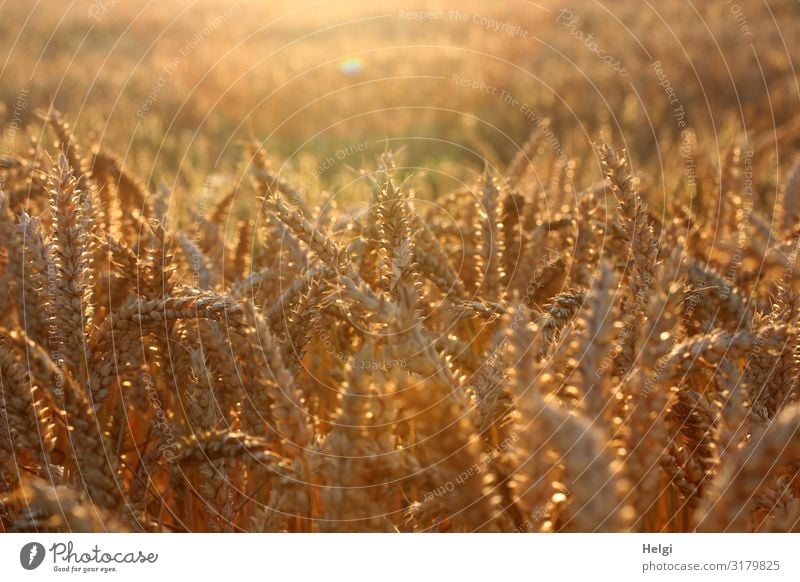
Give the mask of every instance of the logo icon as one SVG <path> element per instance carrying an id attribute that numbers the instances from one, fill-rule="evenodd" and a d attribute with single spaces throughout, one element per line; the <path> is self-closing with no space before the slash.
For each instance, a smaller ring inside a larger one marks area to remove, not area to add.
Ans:
<path id="1" fill-rule="evenodd" d="M 27 570 L 33 570 L 40 566 L 45 557 L 45 549 L 42 544 L 35 542 L 30 542 L 23 546 L 20 552 L 20 562 L 23 568 Z"/>

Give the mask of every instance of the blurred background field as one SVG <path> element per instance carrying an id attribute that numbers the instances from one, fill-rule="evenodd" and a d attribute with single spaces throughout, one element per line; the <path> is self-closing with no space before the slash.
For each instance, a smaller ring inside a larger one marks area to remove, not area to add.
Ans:
<path id="1" fill-rule="evenodd" d="M 358 167 L 385 149 L 402 150 L 406 165 L 431 169 L 429 181 L 434 189 L 452 165 L 465 163 L 479 171 L 484 158 L 495 164 L 510 160 L 540 120 L 548 119 L 552 136 L 544 143 L 554 158 L 590 166 L 583 176 L 601 177 L 591 144 L 602 137 L 630 148 L 634 165 L 680 164 L 681 126 L 673 108 L 684 107 L 686 126 L 720 155 L 733 137 L 786 125 L 797 112 L 799 89 L 791 56 L 797 54 L 800 25 L 797 2 L 741 0 L 735 2 L 509 1 L 502 2 L 393 0 L 386 2 L 325 1 L 207 0 L 176 2 L 93 0 L 66 2 L 11 0 L 2 3 L 0 23 L 0 116 L 7 151 L 19 147 L 22 131 L 42 132 L 33 111 L 53 106 L 68 114 L 79 136 L 117 154 L 140 176 L 195 193 L 211 175 L 231 176 L 241 155 L 241 142 L 255 139 L 307 180 L 309 188 L 347 183 L 355 175 L 347 166 Z M 678 186 L 664 183 L 664 192 Z"/>

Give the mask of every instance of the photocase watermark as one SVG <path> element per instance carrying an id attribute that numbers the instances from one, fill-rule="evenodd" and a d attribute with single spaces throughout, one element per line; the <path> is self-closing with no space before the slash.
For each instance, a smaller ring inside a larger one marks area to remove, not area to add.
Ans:
<path id="1" fill-rule="evenodd" d="M 776 308 L 772 310 L 768 318 L 769 324 L 774 324 L 779 314 L 778 310 L 785 300 L 787 292 L 791 287 L 791 283 L 795 276 L 795 268 L 800 250 L 800 233 L 795 238 L 792 244 L 791 250 L 787 259 L 787 266 L 782 276 L 778 285 L 778 289 L 774 304 Z"/>
<path id="2" fill-rule="evenodd" d="M 751 149 L 742 153 L 743 174 L 743 196 L 741 208 L 741 215 L 737 217 L 738 225 L 736 239 L 736 246 L 725 276 L 725 286 L 721 291 L 722 298 L 727 298 L 731 291 L 736 285 L 736 275 L 742 263 L 745 248 L 749 243 L 748 237 L 751 231 L 751 215 L 754 207 L 753 168 L 753 161 L 754 153 Z"/>
<path id="3" fill-rule="evenodd" d="M 400 368 L 408 371 L 408 366 L 405 358 L 399 359 L 393 359 L 389 360 L 385 359 L 379 360 L 360 360 L 354 357 L 350 357 L 348 360 L 353 367 L 363 370 L 378 370 L 387 371 L 394 368 Z"/>
<path id="4" fill-rule="evenodd" d="M 539 256 L 532 278 L 528 283 L 525 294 L 523 298 L 523 303 L 528 307 L 538 291 L 547 284 L 543 279 L 544 271 L 551 265 L 561 258 L 561 253 L 556 249 L 546 246 L 543 253 Z"/>
<path id="5" fill-rule="evenodd" d="M 686 301 L 682 322 L 678 332 L 674 335 L 664 356 L 660 358 L 651 374 L 646 378 L 640 395 L 645 397 L 649 395 L 657 383 L 660 377 L 667 365 L 670 355 L 675 348 L 687 338 L 688 334 L 688 325 L 692 318 L 695 309 L 701 298 L 700 293 L 706 286 L 704 281 L 700 281 L 695 284 Z"/>
<path id="6" fill-rule="evenodd" d="M 658 85 L 663 88 L 669 102 L 669 104 L 675 107 L 674 114 L 681 114 L 681 119 L 675 118 L 678 122 L 679 127 L 685 127 L 685 115 L 683 115 L 683 109 L 678 98 L 678 95 L 672 87 L 672 84 L 664 71 L 664 67 L 661 66 L 661 61 L 655 61 L 651 66 L 656 73 L 658 80 Z"/>
<path id="7" fill-rule="evenodd" d="M 557 502 L 565 500 L 571 495 L 570 490 L 566 489 L 558 493 L 534 510 L 526 520 L 517 526 L 513 533 L 521 533 L 533 530 L 535 526 L 551 516 L 560 503 Z"/>
<path id="8" fill-rule="evenodd" d="M 54 312 L 47 310 L 48 318 L 47 341 L 52 362 L 61 362 L 63 357 L 62 348 L 61 328 Z M 51 255 L 45 255 L 46 268 L 46 287 L 42 290 L 49 298 L 48 303 L 53 303 L 52 299 L 58 295 L 59 281 L 58 266 Z M 85 196 L 80 202 L 82 209 L 79 220 L 80 229 L 77 238 L 78 243 L 85 247 L 88 243 L 90 228 L 90 218 L 92 214 L 92 200 Z M 64 396 L 64 378 L 61 365 L 57 367 L 54 380 L 55 384 L 52 392 L 57 396 Z M 85 269 L 79 276 L 78 281 L 79 286 L 85 286 L 90 273 Z"/>
<path id="9" fill-rule="evenodd" d="M 688 127 L 686 111 L 662 66 L 661 61 L 654 61 L 651 66 L 659 81 L 659 85 L 664 89 L 676 126 L 680 131 L 680 144 L 678 150 L 683 162 L 685 175 L 690 198 L 694 198 L 697 190 L 696 164 L 694 158 L 694 147 L 695 137 L 693 131 Z"/>
<path id="10" fill-rule="evenodd" d="M 53 362 L 60 362 L 62 359 L 62 354 L 60 348 L 61 343 L 59 327 L 53 316 L 49 317 L 48 334 L 47 340 L 50 351 L 50 356 Z M 45 292 L 51 299 L 48 303 L 52 303 L 52 299 L 56 294 L 58 289 L 58 278 L 56 272 L 56 266 L 51 255 L 49 253 L 45 256 L 47 272 L 46 270 L 47 285 Z M 53 391 L 56 396 L 63 396 L 64 392 L 64 381 L 62 367 L 58 365 L 55 377 L 55 387 Z"/>
<path id="11" fill-rule="evenodd" d="M 406 11 L 402 10 L 398 12 L 398 18 L 402 20 L 421 21 L 445 21 L 465 23 L 470 23 L 481 27 L 488 31 L 501 33 L 513 38 L 520 38 L 525 39 L 530 36 L 530 32 L 519 25 L 505 21 L 498 20 L 478 13 L 471 13 L 453 9 L 455 10 Z"/>
<path id="12" fill-rule="evenodd" d="M 598 379 L 603 377 L 613 365 L 615 361 L 621 354 L 622 347 L 627 343 L 629 336 L 633 333 L 635 326 L 639 324 L 638 319 L 630 319 L 620 332 L 617 337 L 615 344 L 603 359 L 594 374 Z M 641 290 L 636 294 L 633 305 L 630 309 L 629 313 L 639 313 L 647 302 L 649 298 L 650 291 L 653 280 L 651 275 L 645 273 L 642 278 L 643 285 Z"/>
<path id="13" fill-rule="evenodd" d="M 61 327 L 54 312 L 47 307 L 46 312 L 48 324 L 47 329 L 47 346 L 49 350 L 50 357 L 53 362 L 61 363 L 63 358 L 62 346 Z M 46 304 L 54 304 L 53 299 L 59 294 L 59 279 L 58 266 L 51 253 L 46 253 L 44 257 L 46 268 L 45 277 L 46 283 L 42 290 L 47 299 Z M 80 202 L 82 210 L 78 222 L 81 227 L 76 237 L 79 244 L 85 247 L 88 242 L 90 227 L 89 222 L 92 215 L 92 203 L 90 198 L 84 196 Z M 61 366 L 57 366 L 54 379 L 53 394 L 60 397 L 64 395 L 64 377 Z M 78 285 L 85 286 L 90 273 L 85 269 L 78 277 Z M 34 220 L 23 213 L 23 217 L 30 225 Z"/>
<path id="14" fill-rule="evenodd" d="M 217 29 L 241 10 L 242 5 L 250 0 L 242 0 L 228 8 L 197 32 L 192 39 L 179 49 L 179 54 L 172 59 L 164 66 L 141 107 L 137 109 L 136 115 L 141 121 L 156 102 L 161 92 L 168 82 L 170 78 L 184 59 Z"/>
<path id="15" fill-rule="evenodd" d="M 788 290 L 792 288 L 791 284 L 795 276 L 795 268 L 800 250 L 800 235 L 797 235 L 793 241 L 791 251 L 787 259 L 787 266 L 777 286 L 778 290 L 773 304 L 773 308 L 767 318 L 767 325 L 764 326 L 765 329 L 775 325 L 784 307 Z M 765 334 L 757 334 L 754 340 L 753 345 L 748 352 L 747 366 L 753 361 L 757 361 L 762 351 L 768 336 Z M 769 389 L 769 385 L 765 382 L 755 394 L 753 400 L 759 399 L 764 392 Z M 796 371 L 792 373 L 792 378 L 788 385 L 795 386 L 800 376 L 800 371 Z M 795 347 L 795 357 L 798 351 Z"/>
<path id="16" fill-rule="evenodd" d="M 18 94 L 14 104 L 12 111 L 11 119 L 6 130 L 3 134 L 2 154 L 7 155 L 13 153 L 13 147 L 17 134 L 21 129 L 24 115 L 29 106 L 29 101 L 30 89 L 26 88 L 22 88 Z"/>
<path id="17" fill-rule="evenodd" d="M 204 182 L 199 199 L 192 211 L 192 225 L 191 236 L 187 237 L 184 249 L 188 256 L 194 286 L 198 288 L 208 288 L 213 285 L 214 281 L 208 281 L 206 276 L 207 270 L 205 263 L 205 257 L 199 245 L 204 236 L 205 217 L 212 198 L 217 190 L 220 180 L 218 176 L 207 176 Z"/>
<path id="18" fill-rule="evenodd" d="M 531 305 L 538 289 L 542 288 L 545 284 L 542 280 L 542 276 L 547 265 L 551 264 L 561 256 L 556 249 L 545 247 L 546 253 L 540 257 L 532 279 L 529 282 L 521 302 L 517 304 L 512 318 L 509 325 L 512 332 L 517 332 L 520 326 L 526 319 L 527 309 L 531 308 Z M 497 344 L 492 352 L 486 359 L 484 365 L 487 366 L 493 366 L 498 359 L 502 356 L 509 342 L 509 337 L 506 336 Z"/>
<path id="19" fill-rule="evenodd" d="M 687 180 L 687 187 L 690 198 L 694 198 L 697 193 L 697 170 L 694 155 L 696 139 L 694 132 L 690 129 L 682 129 L 680 136 L 681 142 L 679 146 L 679 154 L 683 160 L 684 170 L 684 174 Z"/>
<path id="20" fill-rule="evenodd" d="M 119 565 L 152 564 L 158 562 L 159 554 L 154 552 L 145 552 L 141 550 L 129 551 L 123 551 L 105 550 L 96 544 L 88 550 L 77 549 L 73 542 L 54 542 L 47 551 L 41 543 L 35 542 L 29 542 L 20 549 L 20 565 L 26 570 L 34 570 L 40 567 L 49 555 L 51 559 L 52 571 L 60 573 L 86 574 L 93 573 L 117 573 Z"/>
<path id="21" fill-rule="evenodd" d="M 100 18 L 106 14 L 115 6 L 119 3 L 119 0 L 97 0 L 90 5 L 88 12 L 89 17 L 99 22 Z"/>
<path id="22" fill-rule="evenodd" d="M 350 157 L 359 153 L 363 153 L 367 151 L 369 147 L 369 140 L 365 140 L 365 141 L 353 144 L 349 144 L 336 150 L 336 152 L 331 156 L 326 157 L 316 168 L 316 175 L 321 176 L 338 164 Z"/>
<path id="23" fill-rule="evenodd" d="M 312 323 L 311 327 L 321 344 L 326 353 L 333 356 L 338 360 L 349 365 L 354 369 L 358 369 L 363 371 L 374 370 L 388 371 L 392 369 L 401 369 L 410 375 L 411 371 L 405 358 L 397 359 L 361 360 L 348 353 L 337 348 L 327 328 L 322 325 L 320 313 L 316 312 L 311 318 Z"/>
<path id="24" fill-rule="evenodd" d="M 730 13 L 732 14 L 740 28 L 740 32 L 745 36 L 752 36 L 747 19 L 741 6 L 731 0 L 725 0 L 725 4 L 728 5 Z"/>
<path id="25" fill-rule="evenodd" d="M 517 110 L 531 122 L 538 124 L 543 122 L 544 118 L 533 110 L 529 105 L 516 97 L 507 90 L 478 80 L 461 77 L 460 75 L 454 74 L 451 79 L 455 83 L 460 86 L 483 92 L 489 95 L 497 97 L 505 104 Z"/>
<path id="26" fill-rule="evenodd" d="M 505 104 L 518 111 L 529 121 L 538 127 L 547 142 L 563 164 L 567 164 L 569 160 L 560 142 L 553 132 L 546 118 L 535 111 L 525 102 L 516 97 L 507 90 L 478 80 L 467 78 L 454 74 L 451 78 L 452 82 L 460 86 L 479 91 L 498 98 Z"/>
<path id="27" fill-rule="evenodd" d="M 104 551 L 98 544 L 86 551 L 76 550 L 72 541 L 65 543 L 59 542 L 55 543 L 49 548 L 49 552 L 52 557 L 53 571 L 64 573 L 110 573 L 118 571 L 117 565 L 150 564 L 157 562 L 160 554 L 152 552 L 145 553 L 141 550 L 124 552 L 125 551 Z"/>
<path id="28" fill-rule="evenodd" d="M 696 196 L 697 188 L 696 165 L 694 158 L 694 147 L 696 140 L 694 132 L 688 127 L 686 111 L 662 66 L 661 61 L 655 61 L 650 65 L 659 80 L 659 85 L 664 89 L 676 126 L 680 131 L 680 143 L 678 149 L 679 154 L 683 160 L 685 175 L 690 198 Z M 742 213 L 737 218 L 738 225 L 735 250 L 724 277 L 724 286 L 720 289 L 720 293 L 723 298 L 727 298 L 731 291 L 735 287 L 736 275 L 741 265 L 745 248 L 751 229 L 751 216 L 753 209 L 753 197 L 754 193 L 753 184 L 753 151 L 749 150 L 742 153 L 743 175 L 743 190 Z"/>
<path id="29" fill-rule="evenodd" d="M 578 23 L 581 17 L 572 11 L 566 8 L 560 10 L 556 18 L 556 22 L 560 23 L 568 30 L 572 36 L 581 41 L 588 50 L 593 53 L 603 62 L 622 77 L 628 76 L 629 72 L 627 68 L 621 60 L 608 53 L 605 49 L 600 46 L 596 40 L 594 33 L 587 33 L 578 28 Z"/>
<path id="30" fill-rule="evenodd" d="M 174 460 L 177 449 L 176 439 L 165 413 L 152 378 L 148 373 L 143 373 L 141 377 L 145 385 L 145 390 L 154 411 L 154 415 L 155 419 L 154 426 L 160 434 L 160 443 L 158 448 L 166 461 L 170 462 Z"/>
<path id="31" fill-rule="evenodd" d="M 674 107 L 673 111 L 678 127 L 682 129 L 686 127 L 685 118 L 685 112 L 683 107 L 663 68 L 661 61 L 652 62 L 651 66 L 659 79 L 659 85 L 664 89 L 667 96 L 669 104 Z"/>
<path id="32" fill-rule="evenodd" d="M 37 542 L 30 542 L 23 546 L 20 552 L 20 565 L 26 570 L 34 570 L 40 566 L 44 560 L 46 553 L 44 546 Z"/>
<path id="33" fill-rule="evenodd" d="M 423 502 L 426 502 L 454 491 L 456 487 L 461 485 L 476 475 L 481 473 L 483 469 L 513 445 L 519 438 L 518 433 L 514 433 L 507 437 L 489 452 L 482 456 L 480 460 L 461 472 L 458 476 L 450 480 L 431 491 L 426 492 L 423 497 Z"/>

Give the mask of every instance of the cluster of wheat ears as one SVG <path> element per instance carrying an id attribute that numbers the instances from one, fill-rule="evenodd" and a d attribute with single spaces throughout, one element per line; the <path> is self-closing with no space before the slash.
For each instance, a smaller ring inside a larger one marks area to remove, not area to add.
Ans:
<path id="1" fill-rule="evenodd" d="M 2 158 L 0 205 L 0 527 L 6 531 L 782 531 L 797 530 L 800 519 L 800 408 L 797 404 L 799 301 L 794 272 L 800 217 L 800 178 L 791 175 L 768 210 L 752 194 L 752 153 L 731 145 L 715 178 L 698 163 L 696 186 L 710 203 L 700 212 L 674 196 L 662 220 L 649 208 L 623 151 L 597 146 L 603 177 L 584 192 L 570 189 L 571 163 L 556 163 L 545 182 L 534 170 L 543 150 L 538 131 L 506 168 L 476 171 L 475 184 L 423 205 L 389 152 L 360 176 L 373 192 L 362 213 L 341 210 L 330 200 L 313 207 L 257 146 L 246 148 L 246 178 L 179 228 L 168 219 L 169 191 L 151 192 L 112 155 L 78 144 L 63 117 L 52 112 L 43 117 L 58 138 L 49 156 L 37 141 L 27 152 Z M 250 203 L 233 236 L 226 236 L 232 205 L 244 196 Z"/>

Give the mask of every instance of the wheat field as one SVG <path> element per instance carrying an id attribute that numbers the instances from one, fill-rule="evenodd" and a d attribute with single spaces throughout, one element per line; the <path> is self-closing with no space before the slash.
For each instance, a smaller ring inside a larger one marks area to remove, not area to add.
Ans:
<path id="1" fill-rule="evenodd" d="M 701 25 L 673 31 L 689 10 L 678 1 L 650 13 L 621 2 L 514 4 L 391 2 L 362 37 L 345 31 L 377 15 L 345 1 L 294 9 L 291 3 L 201 1 L 182 17 L 179 5 L 145 12 L 146 3 L 78 2 L 63 14 L 38 12 L 17 1 L 0 7 L 4 64 L 0 81 L 4 150 L 0 159 L 0 532 L 800 532 L 800 175 L 800 96 L 792 59 L 799 54 L 796 3 L 745 1 L 693 7 Z M 254 43 L 264 23 L 281 21 L 268 31 L 281 50 L 257 65 L 226 55 Z M 163 29 L 167 48 L 134 50 Z M 619 41 L 614 23 L 624 22 L 628 37 Z"/>

